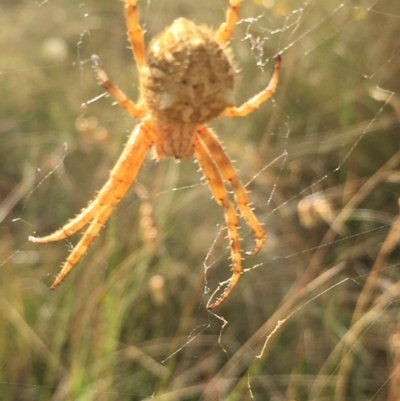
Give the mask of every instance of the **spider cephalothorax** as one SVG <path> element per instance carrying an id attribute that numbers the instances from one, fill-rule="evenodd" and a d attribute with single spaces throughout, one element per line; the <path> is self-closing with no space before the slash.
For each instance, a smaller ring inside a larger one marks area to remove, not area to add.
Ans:
<path id="1" fill-rule="evenodd" d="M 249 254 L 255 254 L 261 249 L 265 234 L 248 203 L 246 190 L 239 180 L 232 164 L 216 137 L 204 123 L 220 115 L 235 117 L 247 115 L 273 95 L 277 86 L 281 59 L 279 55 L 275 59 L 273 75 L 267 87 L 239 107 L 233 107 L 234 69 L 229 51 L 226 47 L 238 18 L 240 0 L 230 0 L 225 22 L 215 31 L 182 18 L 177 19 L 150 43 L 146 58 L 143 33 L 138 20 L 137 0 L 125 0 L 125 10 L 129 39 L 138 69 L 141 94 L 137 104 L 133 102 L 108 78 L 97 55 L 92 58 L 99 82 L 132 117 L 142 119 L 132 133 L 108 180 L 93 201 L 74 218 L 57 231 L 45 237 L 29 237 L 32 242 L 43 243 L 60 240 L 73 234 L 85 226 L 89 225 L 81 239 L 69 255 L 51 288 L 56 288 L 83 255 L 108 218 L 115 206 L 122 198 L 135 178 L 149 149 L 154 146 L 158 160 L 169 155 L 178 159 L 186 159 L 194 155 L 204 173 L 216 202 L 224 208 L 231 253 L 233 275 L 226 283 L 226 288 L 222 296 L 213 303 L 208 302 L 208 308 L 213 309 L 222 303 L 234 288 L 242 272 L 242 262 L 239 239 L 237 210 L 229 198 L 224 182 L 232 186 L 237 208 L 252 230 L 256 240 L 255 249 Z"/>

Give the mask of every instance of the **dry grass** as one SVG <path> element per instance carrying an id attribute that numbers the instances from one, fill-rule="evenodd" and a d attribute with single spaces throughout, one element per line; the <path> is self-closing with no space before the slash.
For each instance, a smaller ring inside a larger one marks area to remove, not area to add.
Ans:
<path id="1" fill-rule="evenodd" d="M 111 77 L 135 99 L 136 73 L 126 41 L 122 5 L 120 1 L 50 2 L 5 1 L 0 7 L 0 222 L 0 400 L 245 400 L 396 400 L 400 391 L 398 321 L 399 277 L 399 117 L 399 3 L 385 0 L 372 5 L 362 0 L 356 8 L 349 2 L 279 2 L 271 10 L 248 0 L 243 1 L 242 21 L 235 33 L 234 52 L 242 77 L 238 85 L 238 101 L 247 98 L 268 81 L 274 53 L 282 50 L 283 64 L 280 84 L 274 101 L 242 120 L 220 119 L 212 123 L 251 191 L 251 201 L 268 234 L 266 245 L 258 256 L 244 260 L 248 271 L 218 313 L 229 322 L 221 332 L 222 321 L 206 311 L 208 296 L 218 283 L 229 276 L 222 210 L 211 200 L 208 188 L 201 183 L 196 164 L 166 161 L 156 164 L 148 159 L 136 182 L 80 264 L 55 293 L 47 290 L 72 244 L 68 241 L 41 246 L 27 242 L 28 235 L 50 233 L 81 209 L 103 184 L 135 122 L 104 97 L 83 108 L 81 104 L 101 94 L 90 64 L 90 54 L 98 53 Z M 190 0 L 138 2 L 149 39 L 179 15 L 216 26 L 223 17 L 226 0 L 207 0 L 195 6 Z M 252 248 L 252 234 L 243 226 L 243 248 Z M 205 285 L 204 263 L 211 265 Z"/>

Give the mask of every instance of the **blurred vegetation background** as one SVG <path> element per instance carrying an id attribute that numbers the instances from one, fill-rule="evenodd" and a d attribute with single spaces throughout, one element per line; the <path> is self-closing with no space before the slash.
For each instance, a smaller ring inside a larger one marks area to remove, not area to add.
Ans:
<path id="1" fill-rule="evenodd" d="M 228 300 L 213 315 L 206 310 L 207 301 L 219 282 L 231 276 L 222 209 L 213 201 L 195 163 L 153 162 L 149 156 L 134 185 L 82 260 L 55 293 L 48 288 L 78 236 L 56 243 L 43 245 L 28 243 L 28 235 L 44 235 L 56 230 L 88 203 L 106 180 L 135 122 L 102 93 L 91 68 L 90 55 L 98 53 L 110 77 L 133 98 L 137 99 L 137 74 L 126 39 L 123 3 L 113 0 L 45 1 L 2 0 L 0 8 L 0 400 L 336 400 L 398 400 L 400 392 L 399 281 L 399 221 L 400 3 L 392 0 L 326 1 L 243 1 L 239 23 L 231 44 L 240 73 L 237 88 L 238 104 L 260 90 L 269 80 L 275 53 L 282 52 L 283 62 L 279 87 L 274 99 L 244 119 L 219 118 L 212 123 L 249 190 L 255 212 L 268 232 L 266 244 L 258 256 L 244 259 L 246 271 Z M 216 27 L 223 21 L 227 0 L 204 0 L 200 3 L 187 0 L 138 0 L 147 42 L 180 15 Z M 242 227 L 242 250 L 251 249 L 253 238 L 246 225 Z"/>

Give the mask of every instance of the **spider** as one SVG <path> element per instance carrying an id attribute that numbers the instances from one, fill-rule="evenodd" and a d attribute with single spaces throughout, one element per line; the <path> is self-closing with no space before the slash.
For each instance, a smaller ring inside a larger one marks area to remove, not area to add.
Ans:
<path id="1" fill-rule="evenodd" d="M 272 76 L 267 87 L 239 107 L 234 107 L 233 96 L 235 70 L 231 54 L 227 46 L 237 22 L 241 0 L 230 0 L 224 21 L 216 31 L 183 18 L 178 18 L 160 34 L 151 41 L 146 56 L 144 42 L 144 33 L 139 23 L 137 0 L 126 0 L 124 4 L 128 38 L 139 73 L 140 97 L 136 103 L 130 100 L 107 76 L 97 55 L 92 55 L 92 63 L 100 85 L 133 117 L 141 120 L 131 134 L 120 157 L 111 172 L 108 180 L 91 203 L 61 228 L 48 236 L 40 237 L 29 237 L 30 242 L 46 243 L 63 239 L 72 235 L 87 225 L 87 229 L 64 263 L 51 288 L 55 289 L 82 257 L 118 202 L 122 199 L 136 176 L 148 151 L 154 147 L 157 160 L 170 156 L 180 160 L 196 157 L 217 203 L 224 209 L 232 260 L 232 277 L 223 284 L 227 286 L 222 295 L 213 303 L 209 300 L 207 306 L 209 310 L 216 308 L 228 297 L 237 283 L 242 272 L 242 260 L 239 239 L 237 210 L 229 198 L 224 182 L 232 186 L 237 208 L 253 232 L 256 243 L 251 255 L 258 253 L 265 239 L 265 233 L 249 205 L 246 190 L 239 180 L 235 169 L 216 136 L 205 124 L 217 116 L 241 117 L 249 114 L 273 95 L 277 87 L 281 60 L 280 54 L 276 56 Z"/>

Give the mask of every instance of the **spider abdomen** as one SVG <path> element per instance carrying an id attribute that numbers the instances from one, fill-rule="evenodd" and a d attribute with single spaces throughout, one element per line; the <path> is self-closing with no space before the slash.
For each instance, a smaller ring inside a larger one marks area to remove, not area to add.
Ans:
<path id="1" fill-rule="evenodd" d="M 227 49 L 215 40 L 213 31 L 207 27 L 198 25 L 183 18 L 179 18 L 175 21 L 150 43 L 147 59 L 147 64 L 142 73 L 141 81 L 142 91 L 142 100 L 146 103 L 151 115 L 157 119 L 170 123 L 179 124 L 200 124 L 208 121 L 221 114 L 225 108 L 233 105 L 234 70 L 230 54 Z"/>

